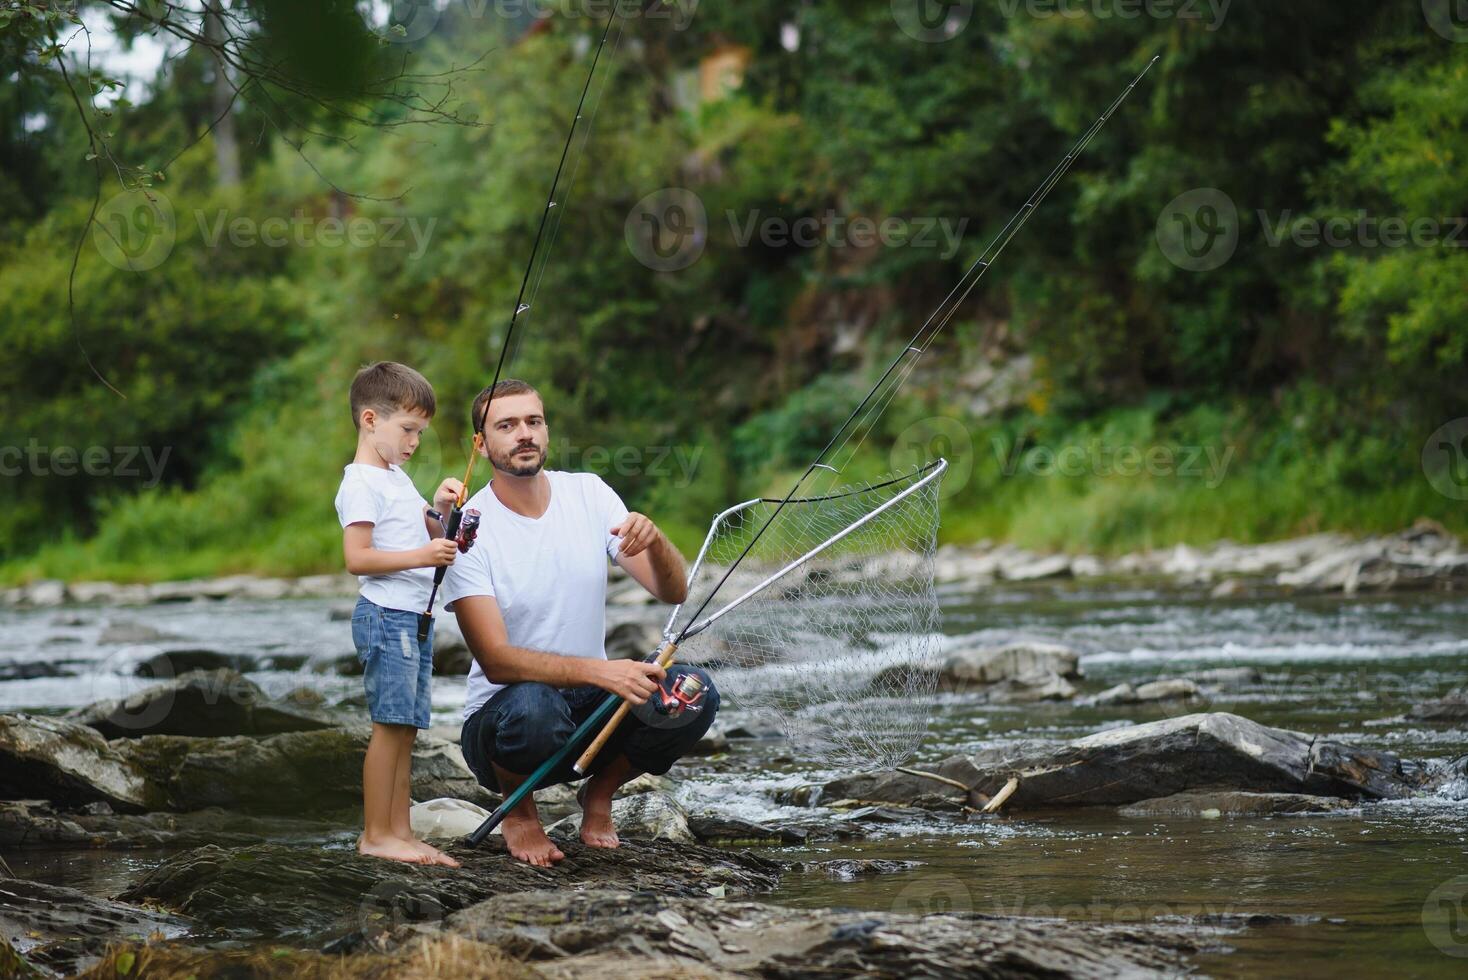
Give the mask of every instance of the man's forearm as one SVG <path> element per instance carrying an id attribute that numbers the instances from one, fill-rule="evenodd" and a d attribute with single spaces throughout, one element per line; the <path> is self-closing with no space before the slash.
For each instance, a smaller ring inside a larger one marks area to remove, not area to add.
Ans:
<path id="1" fill-rule="evenodd" d="M 654 572 L 657 597 L 664 602 L 673 603 L 682 603 L 687 597 L 686 570 L 682 555 L 659 529 L 657 539 L 649 549 L 650 561 Z"/>
<path id="2" fill-rule="evenodd" d="M 606 661 L 582 657 L 575 657 L 510 646 L 504 646 L 492 651 L 482 651 L 471 646 L 471 651 L 489 681 L 498 684 L 536 682 L 563 688 L 597 685 L 600 678 L 599 671 Z"/>

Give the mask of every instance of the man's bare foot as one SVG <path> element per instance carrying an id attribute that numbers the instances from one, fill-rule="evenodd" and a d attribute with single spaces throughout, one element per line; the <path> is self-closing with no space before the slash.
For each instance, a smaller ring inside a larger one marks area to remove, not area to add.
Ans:
<path id="1" fill-rule="evenodd" d="M 364 833 L 358 840 L 359 854 L 407 863 L 424 864 L 432 863 L 432 859 L 425 854 L 412 842 L 395 837 L 369 839 Z"/>
<path id="2" fill-rule="evenodd" d="M 534 866 L 547 867 L 562 860 L 565 856 L 546 835 L 538 818 L 511 815 L 505 818 L 501 825 L 501 830 L 507 846 L 514 857 Z"/>
<path id="3" fill-rule="evenodd" d="M 600 787 L 594 787 L 589 780 L 576 795 L 583 810 L 580 834 L 582 841 L 589 846 L 610 849 L 618 848 L 620 843 L 611 815 L 611 795 L 597 792 Z"/>

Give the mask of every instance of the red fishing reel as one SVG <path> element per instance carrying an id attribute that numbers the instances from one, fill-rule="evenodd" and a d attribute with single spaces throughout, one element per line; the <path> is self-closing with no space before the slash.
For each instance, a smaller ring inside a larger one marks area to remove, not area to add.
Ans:
<path id="1" fill-rule="evenodd" d="M 476 509 L 470 509 L 463 512 L 456 538 L 459 553 L 467 553 L 475 542 L 481 519 L 481 513 Z"/>
<path id="2" fill-rule="evenodd" d="M 701 710 L 706 692 L 706 686 L 702 677 L 695 673 L 680 673 L 675 676 L 666 677 L 650 700 L 658 714 L 670 717 L 680 717 L 686 713 L 695 714 Z"/>

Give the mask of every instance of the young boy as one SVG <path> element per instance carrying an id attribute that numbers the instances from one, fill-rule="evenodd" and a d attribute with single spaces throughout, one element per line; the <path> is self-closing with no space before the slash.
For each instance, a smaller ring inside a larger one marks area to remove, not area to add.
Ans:
<path id="1" fill-rule="evenodd" d="M 398 861 L 459 867 L 459 862 L 412 835 L 409 816 L 411 750 L 417 730 L 430 727 L 432 639 L 417 641 L 418 616 L 426 608 L 436 567 L 451 565 L 457 549 L 454 541 L 444 538 L 441 522 L 428 515 L 428 506 L 401 467 L 413 454 L 436 409 L 433 389 L 420 373 L 399 363 L 378 362 L 358 372 L 350 388 L 350 404 L 359 437 L 354 461 L 346 467 L 335 504 L 344 533 L 343 546 L 346 569 L 360 578 L 362 591 L 352 618 L 353 640 L 364 665 L 364 682 L 373 728 L 363 768 L 364 830 L 358 842 L 359 853 Z M 459 480 L 445 479 L 435 493 L 435 507 L 446 514 L 463 488 Z"/>

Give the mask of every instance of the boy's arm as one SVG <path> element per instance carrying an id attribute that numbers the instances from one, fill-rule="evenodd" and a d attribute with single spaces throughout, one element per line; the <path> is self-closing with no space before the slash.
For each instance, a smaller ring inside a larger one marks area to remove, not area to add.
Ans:
<path id="1" fill-rule="evenodd" d="M 446 478 L 440 485 L 435 493 L 433 508 L 447 520 L 451 508 L 457 505 L 464 491 L 463 482 L 453 478 Z M 429 507 L 425 505 L 424 512 L 425 524 L 431 539 L 443 538 L 445 531 L 443 523 L 428 515 Z"/>
<path id="2" fill-rule="evenodd" d="M 343 550 L 346 569 L 349 574 L 375 576 L 416 568 L 446 566 L 452 564 L 457 548 L 455 542 L 440 538 L 421 548 L 404 551 L 385 551 L 372 548 L 372 524 L 354 523 L 344 529 Z"/>
<path id="3" fill-rule="evenodd" d="M 562 688 L 594 685 L 636 704 L 644 704 L 666 672 L 656 664 L 629 660 L 612 661 L 547 653 L 511 645 L 497 601 L 493 596 L 476 595 L 454 599 L 453 606 L 459 625 L 472 654 L 487 677 L 496 683 L 503 684 L 531 681 Z"/>

